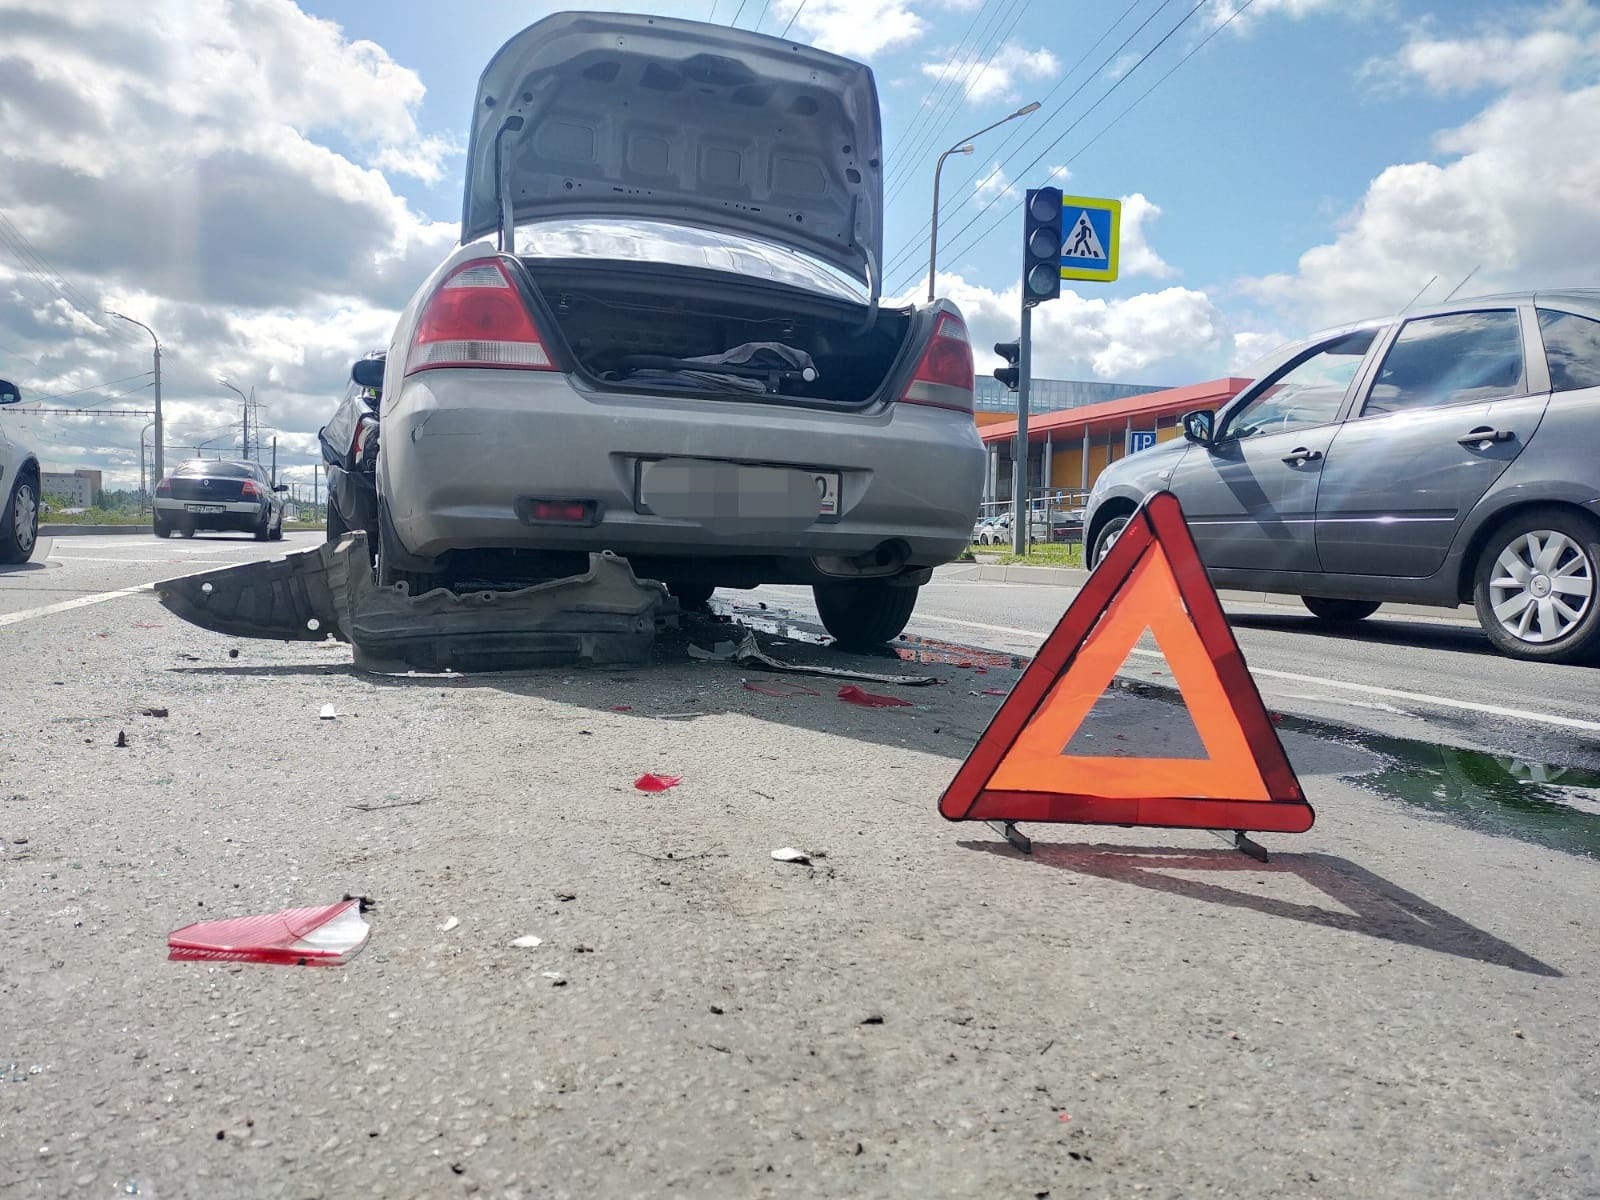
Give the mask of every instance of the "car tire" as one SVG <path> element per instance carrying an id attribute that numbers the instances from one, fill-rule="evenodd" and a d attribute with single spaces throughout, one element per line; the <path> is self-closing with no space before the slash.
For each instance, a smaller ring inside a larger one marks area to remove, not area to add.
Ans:
<path id="1" fill-rule="evenodd" d="M 1091 570 L 1098 565 L 1129 523 L 1132 514 L 1120 514 L 1107 520 L 1096 533 L 1088 566 Z"/>
<path id="2" fill-rule="evenodd" d="M 893 641 L 904 631 L 915 609 L 920 589 L 914 586 L 895 586 L 885 580 L 864 580 L 813 585 L 815 603 L 823 626 L 841 647 L 848 649 L 871 649 Z"/>
<path id="3" fill-rule="evenodd" d="M 173 531 L 171 523 L 164 521 L 157 515 L 152 516 L 152 531 L 154 536 L 159 539 L 165 539 L 170 537 Z"/>
<path id="4" fill-rule="evenodd" d="M 386 552 L 392 544 L 388 521 L 380 509 L 379 532 L 379 544 L 376 566 L 379 587 L 391 587 L 404 582 L 410 596 L 416 597 L 446 586 L 446 581 L 443 573 L 410 571 L 393 568 L 389 564 L 395 556 Z"/>
<path id="5" fill-rule="evenodd" d="M 283 541 L 284 533 L 281 513 L 278 522 L 269 532 L 269 540 L 276 541 Z"/>
<path id="6" fill-rule="evenodd" d="M 327 507 L 326 528 L 326 542 L 335 543 L 349 532 L 349 528 L 337 506 L 330 501 Z"/>
<path id="7" fill-rule="evenodd" d="M 191 539 L 196 536 L 196 527 L 191 523 L 185 523 L 179 527 L 179 533 L 182 538 Z"/>
<path id="8" fill-rule="evenodd" d="M 271 533 L 271 510 L 268 508 L 253 530 L 253 536 L 256 541 L 268 541 Z"/>
<path id="9" fill-rule="evenodd" d="M 0 520 L 0 563 L 19 564 L 27 562 L 31 557 L 37 542 L 39 511 L 38 493 L 31 476 L 21 476 L 13 487 Z"/>
<path id="10" fill-rule="evenodd" d="M 685 611 L 696 611 L 705 609 L 716 589 L 712 586 L 701 584 L 680 584 L 668 583 L 668 590 L 678 601 L 681 609 Z"/>
<path id="11" fill-rule="evenodd" d="M 1379 610 L 1381 603 L 1338 598 L 1303 596 L 1301 601 L 1313 615 L 1321 620 L 1333 623 L 1352 623 L 1365 619 Z"/>
<path id="12" fill-rule="evenodd" d="M 1600 660 L 1600 528 L 1581 516 L 1554 507 L 1523 511 L 1499 526 L 1485 543 L 1474 569 L 1473 603 L 1481 626 L 1497 649 L 1509 656 L 1530 661 L 1583 663 Z"/>

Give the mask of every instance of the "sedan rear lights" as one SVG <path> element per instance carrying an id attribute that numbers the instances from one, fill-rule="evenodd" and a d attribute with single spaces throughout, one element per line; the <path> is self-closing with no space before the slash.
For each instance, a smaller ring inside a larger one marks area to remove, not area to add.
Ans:
<path id="1" fill-rule="evenodd" d="M 902 402 L 969 413 L 973 411 L 974 365 L 970 343 L 964 321 L 950 313 L 941 313 L 938 318 L 933 335 L 911 380 L 900 398 Z"/>
<path id="2" fill-rule="evenodd" d="M 261 490 L 254 481 L 247 479 L 241 484 L 240 493 L 240 499 L 260 499 L 262 494 Z"/>
<path id="3" fill-rule="evenodd" d="M 531 524 L 553 524 L 587 526 L 595 524 L 598 517 L 598 505 L 593 501 L 524 499 L 517 506 L 521 520 Z"/>
<path id="4" fill-rule="evenodd" d="M 426 370 L 450 367 L 466 367 L 550 371 L 555 368 L 519 292 L 503 264 L 497 260 L 475 260 L 456 269 L 431 296 L 417 324 L 407 364 L 407 376 Z"/>
<path id="5" fill-rule="evenodd" d="M 166 495 L 170 494 L 172 487 L 170 479 L 163 478 L 157 485 L 155 490 L 158 495 Z"/>

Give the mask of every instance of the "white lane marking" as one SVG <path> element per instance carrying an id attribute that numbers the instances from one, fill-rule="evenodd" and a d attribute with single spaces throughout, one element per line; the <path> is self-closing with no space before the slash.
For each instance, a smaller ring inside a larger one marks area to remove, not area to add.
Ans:
<path id="1" fill-rule="evenodd" d="M 15 624 L 30 619 L 68 611 L 149 591 L 155 587 L 156 583 L 146 583 L 114 591 L 94 594 L 35 608 L 0 615 L 0 626 Z"/>
<path id="2" fill-rule="evenodd" d="M 1250 668 L 1252 675 L 1412 702 L 1600 734 L 1600 723 L 1557 715 L 1540 713 L 1504 706 L 1459 700 L 1438 696 L 1265 668 Z M 918 615 L 918 623 L 944 624 L 1042 640 L 1050 635 L 1041 632 L 940 617 Z M 1166 661 L 1160 652 L 1134 648 L 1132 654 Z"/>
<path id="3" fill-rule="evenodd" d="M 51 555 L 52 560 L 58 562 L 80 562 L 101 564 L 160 565 L 239 565 L 236 560 L 226 559 L 200 559 L 196 558 L 178 559 L 123 558 L 97 557 L 78 555 Z"/>

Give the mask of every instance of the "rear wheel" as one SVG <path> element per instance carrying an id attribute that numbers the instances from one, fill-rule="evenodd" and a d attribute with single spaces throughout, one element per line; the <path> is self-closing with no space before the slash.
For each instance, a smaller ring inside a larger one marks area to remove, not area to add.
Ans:
<path id="1" fill-rule="evenodd" d="M 701 584 L 682 584 L 668 583 L 668 589 L 678 600 L 681 608 L 686 611 L 694 611 L 704 609 L 715 591 L 714 586 Z"/>
<path id="2" fill-rule="evenodd" d="M 157 514 L 152 516 L 152 531 L 154 536 L 161 539 L 169 538 L 173 531 L 173 527 L 171 523 L 164 520 Z"/>
<path id="3" fill-rule="evenodd" d="M 19 479 L 12 491 L 0 520 L 0 563 L 25 563 L 31 558 L 37 539 L 39 508 L 36 487 L 30 475 Z"/>
<path id="4" fill-rule="evenodd" d="M 1381 603 L 1337 598 L 1303 596 L 1302 600 L 1306 608 L 1319 619 L 1330 622 L 1345 623 L 1363 620 L 1379 610 Z"/>
<path id="5" fill-rule="evenodd" d="M 337 506 L 331 500 L 327 506 L 326 533 L 326 540 L 330 543 L 336 542 L 350 530 Z"/>
<path id="6" fill-rule="evenodd" d="M 178 527 L 180 536 L 187 539 L 193 538 L 196 533 L 195 526 L 191 523 L 185 523 Z"/>
<path id="7" fill-rule="evenodd" d="M 256 541 L 266 541 L 270 538 L 271 516 L 270 506 L 263 513 L 252 532 Z"/>
<path id="8" fill-rule="evenodd" d="M 1575 664 L 1600 658 L 1600 529 L 1580 516 L 1557 509 L 1535 509 L 1516 516 L 1497 529 L 1480 554 L 1474 574 L 1474 604 L 1480 623 L 1495 646 L 1507 655 L 1523 659 Z"/>
<path id="9" fill-rule="evenodd" d="M 402 583 L 406 584 L 409 595 L 416 597 L 445 586 L 445 578 L 442 572 L 424 572 L 399 569 L 390 565 L 398 557 L 393 550 L 394 536 L 390 531 L 390 523 L 380 509 L 379 534 L 379 548 L 376 562 L 379 586 L 389 587 Z"/>
<path id="10" fill-rule="evenodd" d="M 894 640 L 904 631 L 915 608 L 920 589 L 913 586 L 894 586 L 884 579 L 814 585 L 813 592 L 816 606 L 824 627 L 840 646 L 849 649 L 870 649 Z"/>

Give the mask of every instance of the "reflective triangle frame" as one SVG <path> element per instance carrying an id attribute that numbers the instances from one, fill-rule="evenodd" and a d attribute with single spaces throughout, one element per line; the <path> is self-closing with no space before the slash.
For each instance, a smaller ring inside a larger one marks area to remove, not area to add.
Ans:
<path id="1" fill-rule="evenodd" d="M 1302 833 L 1316 820 L 1269 717 L 1173 493 L 1157 492 L 1142 504 L 1022 675 L 939 801 L 940 814 L 952 821 L 1038 822 Z M 1147 628 L 1161 646 L 1209 757 L 1201 759 L 1066 756 L 1062 751 Z"/>

